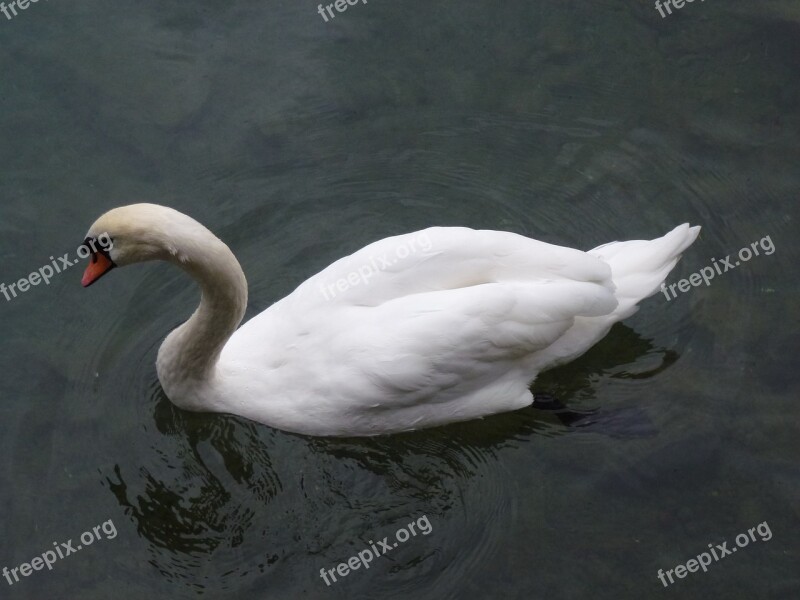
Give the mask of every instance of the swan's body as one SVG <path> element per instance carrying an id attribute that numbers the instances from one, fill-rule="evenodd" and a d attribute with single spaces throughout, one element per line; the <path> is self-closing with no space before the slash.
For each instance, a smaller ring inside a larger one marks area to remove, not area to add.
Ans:
<path id="1" fill-rule="evenodd" d="M 90 228 L 90 239 L 107 232 L 115 245 L 107 256 L 112 266 L 160 258 L 178 264 L 198 281 L 203 292 L 200 306 L 192 317 L 168 336 L 158 352 L 157 369 L 163 388 L 173 402 L 184 409 L 233 413 L 287 431 L 313 435 L 360 436 L 393 433 L 461 421 L 525 407 L 533 402 L 529 386 L 539 372 L 578 357 L 604 336 L 612 325 L 637 311 L 636 302 L 655 293 L 686 247 L 695 240 L 700 227 L 679 226 L 664 237 L 651 241 L 614 242 L 587 252 L 551 245 L 511 233 L 460 228 L 435 228 L 380 240 L 332 264 L 237 330 L 247 303 L 247 284 L 241 268 L 229 249 L 203 226 L 180 212 L 156 205 L 142 204 L 113 209 Z M 90 266 L 83 281 L 87 286 L 109 269 Z"/>

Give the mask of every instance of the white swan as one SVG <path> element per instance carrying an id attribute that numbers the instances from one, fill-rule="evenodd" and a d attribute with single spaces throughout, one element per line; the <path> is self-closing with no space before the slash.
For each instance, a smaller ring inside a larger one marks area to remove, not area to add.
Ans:
<path id="1" fill-rule="evenodd" d="M 284 430 L 317 436 L 366 436 L 418 429 L 514 410 L 532 404 L 531 383 L 539 372 L 578 357 L 605 335 L 613 324 L 635 313 L 638 301 L 655 293 L 682 253 L 696 239 L 700 228 L 683 224 L 661 238 L 650 241 L 613 242 L 586 252 L 539 242 L 513 233 L 442 226 L 379 240 L 329 266 L 237 330 L 247 304 L 247 284 L 242 269 L 229 248 L 200 223 L 173 209 L 151 204 L 138 204 L 113 209 L 94 222 L 87 235 L 87 242 L 107 233 L 114 247 L 93 253 L 82 282 L 87 287 L 112 268 L 149 260 L 165 260 L 178 265 L 198 282 L 203 293 L 199 307 L 189 320 L 169 334 L 158 351 L 157 368 L 160 381 L 170 400 L 183 409 L 236 414 Z"/>

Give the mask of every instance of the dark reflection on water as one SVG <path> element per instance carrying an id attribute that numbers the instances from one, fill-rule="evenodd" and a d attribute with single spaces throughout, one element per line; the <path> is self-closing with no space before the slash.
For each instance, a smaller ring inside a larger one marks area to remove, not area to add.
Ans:
<path id="1" fill-rule="evenodd" d="M 177 464 L 155 448 L 165 467 L 174 472 L 175 480 L 168 482 L 159 480 L 152 474 L 142 469 L 137 475 L 144 480 L 144 492 L 131 498 L 118 464 L 114 469 L 116 477 L 108 480 L 110 488 L 122 506 L 127 508 L 137 523 L 139 533 L 155 545 L 185 553 L 209 553 L 223 543 L 235 547 L 241 543 L 244 531 L 251 525 L 252 512 L 241 511 L 235 496 L 236 489 L 243 489 L 265 505 L 281 488 L 269 458 L 251 426 L 243 427 L 230 420 L 183 413 L 162 396 L 157 405 L 156 421 L 162 434 L 175 438 L 182 445 Z M 186 418 L 201 420 L 200 426 L 187 427 Z"/>
<path id="2" fill-rule="evenodd" d="M 599 375 L 604 374 L 617 379 L 645 379 L 653 377 L 666 370 L 678 360 L 679 352 L 674 348 L 660 348 L 628 326 L 619 323 L 614 325 L 606 337 L 575 361 L 552 370 L 540 374 L 535 383 L 535 389 L 548 390 L 564 398 L 581 398 L 587 395 L 594 395 L 592 391 L 592 383 Z"/>

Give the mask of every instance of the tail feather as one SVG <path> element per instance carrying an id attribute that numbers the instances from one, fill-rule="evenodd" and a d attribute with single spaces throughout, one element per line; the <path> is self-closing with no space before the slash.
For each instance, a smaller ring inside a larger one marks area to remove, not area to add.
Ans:
<path id="1" fill-rule="evenodd" d="M 613 324 L 630 316 L 637 311 L 637 303 L 658 291 L 661 284 L 680 258 L 681 254 L 698 237 L 700 226 L 691 227 L 684 223 L 662 237 L 651 241 L 639 240 L 607 243 L 587 252 L 604 261 L 611 267 L 612 279 L 615 289 L 614 295 L 619 304 L 611 313 L 601 316 L 580 316 L 575 318 L 575 323 L 561 338 L 548 348 L 546 361 L 532 365 L 539 370 L 548 369 L 573 360 L 584 353 L 596 342 L 608 333 Z"/>
<path id="2" fill-rule="evenodd" d="M 688 223 L 684 223 L 660 238 L 652 240 L 636 240 L 620 242 L 613 242 L 599 246 L 587 253 L 602 259 L 610 265 L 612 272 L 612 279 L 617 289 L 615 295 L 619 302 L 619 307 L 614 311 L 620 320 L 636 312 L 636 303 L 656 293 L 681 256 L 682 252 L 694 242 L 700 231 L 700 226 L 690 227 Z"/>

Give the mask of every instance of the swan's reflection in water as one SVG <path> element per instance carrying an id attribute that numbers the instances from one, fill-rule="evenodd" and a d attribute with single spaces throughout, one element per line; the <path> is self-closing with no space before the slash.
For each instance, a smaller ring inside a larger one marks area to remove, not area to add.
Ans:
<path id="1" fill-rule="evenodd" d="M 264 504 L 268 503 L 280 489 L 280 483 L 264 447 L 249 424 L 243 426 L 226 417 L 218 418 L 181 412 L 163 397 L 156 406 L 156 420 L 162 433 L 169 436 L 185 436 L 185 445 L 171 457 L 156 449 L 166 469 L 176 474 L 170 483 L 143 468 L 140 472 L 145 493 L 130 499 L 119 465 L 115 470 L 117 481 L 110 484 L 121 504 L 130 509 L 138 522 L 139 533 L 155 544 L 181 552 L 211 552 L 223 542 L 233 547 L 240 543 L 245 529 L 251 524 L 252 513 L 237 509 L 232 504 L 238 490 L 244 490 L 256 500 Z M 195 425 L 187 424 L 196 419 Z"/>
<path id="2" fill-rule="evenodd" d="M 415 538 L 375 562 L 369 570 L 347 578 L 347 589 L 374 593 L 438 589 L 445 595 L 454 578 L 466 578 L 486 555 L 502 550 L 504 532 L 514 526 L 518 502 L 514 478 L 505 476 L 508 453 L 518 451 L 525 444 L 545 443 L 548 437 L 574 434 L 578 429 L 565 427 L 552 415 L 532 408 L 429 430 L 378 438 L 310 438 L 288 434 L 232 416 L 185 412 L 173 407 L 156 383 L 151 389 L 157 435 L 144 465 L 117 465 L 107 478 L 109 487 L 150 546 L 151 562 L 168 581 L 179 581 L 196 590 L 219 593 L 247 588 L 295 589 L 298 584 L 320 591 L 319 569 L 334 567 L 366 546 L 366 541 L 391 536 L 411 520 L 427 514 L 433 529 L 429 536 Z M 594 402 L 593 388 L 599 378 L 649 378 L 667 368 L 678 354 L 656 347 L 624 325 L 616 325 L 605 339 L 578 361 L 542 375 L 535 388 L 556 393 L 567 405 L 584 407 Z M 638 411 L 586 429 L 624 438 L 627 430 L 639 433 L 646 410 L 635 407 L 634 397 L 627 403 Z M 536 477 L 536 456 L 525 456 L 531 463 L 531 476 Z"/>

